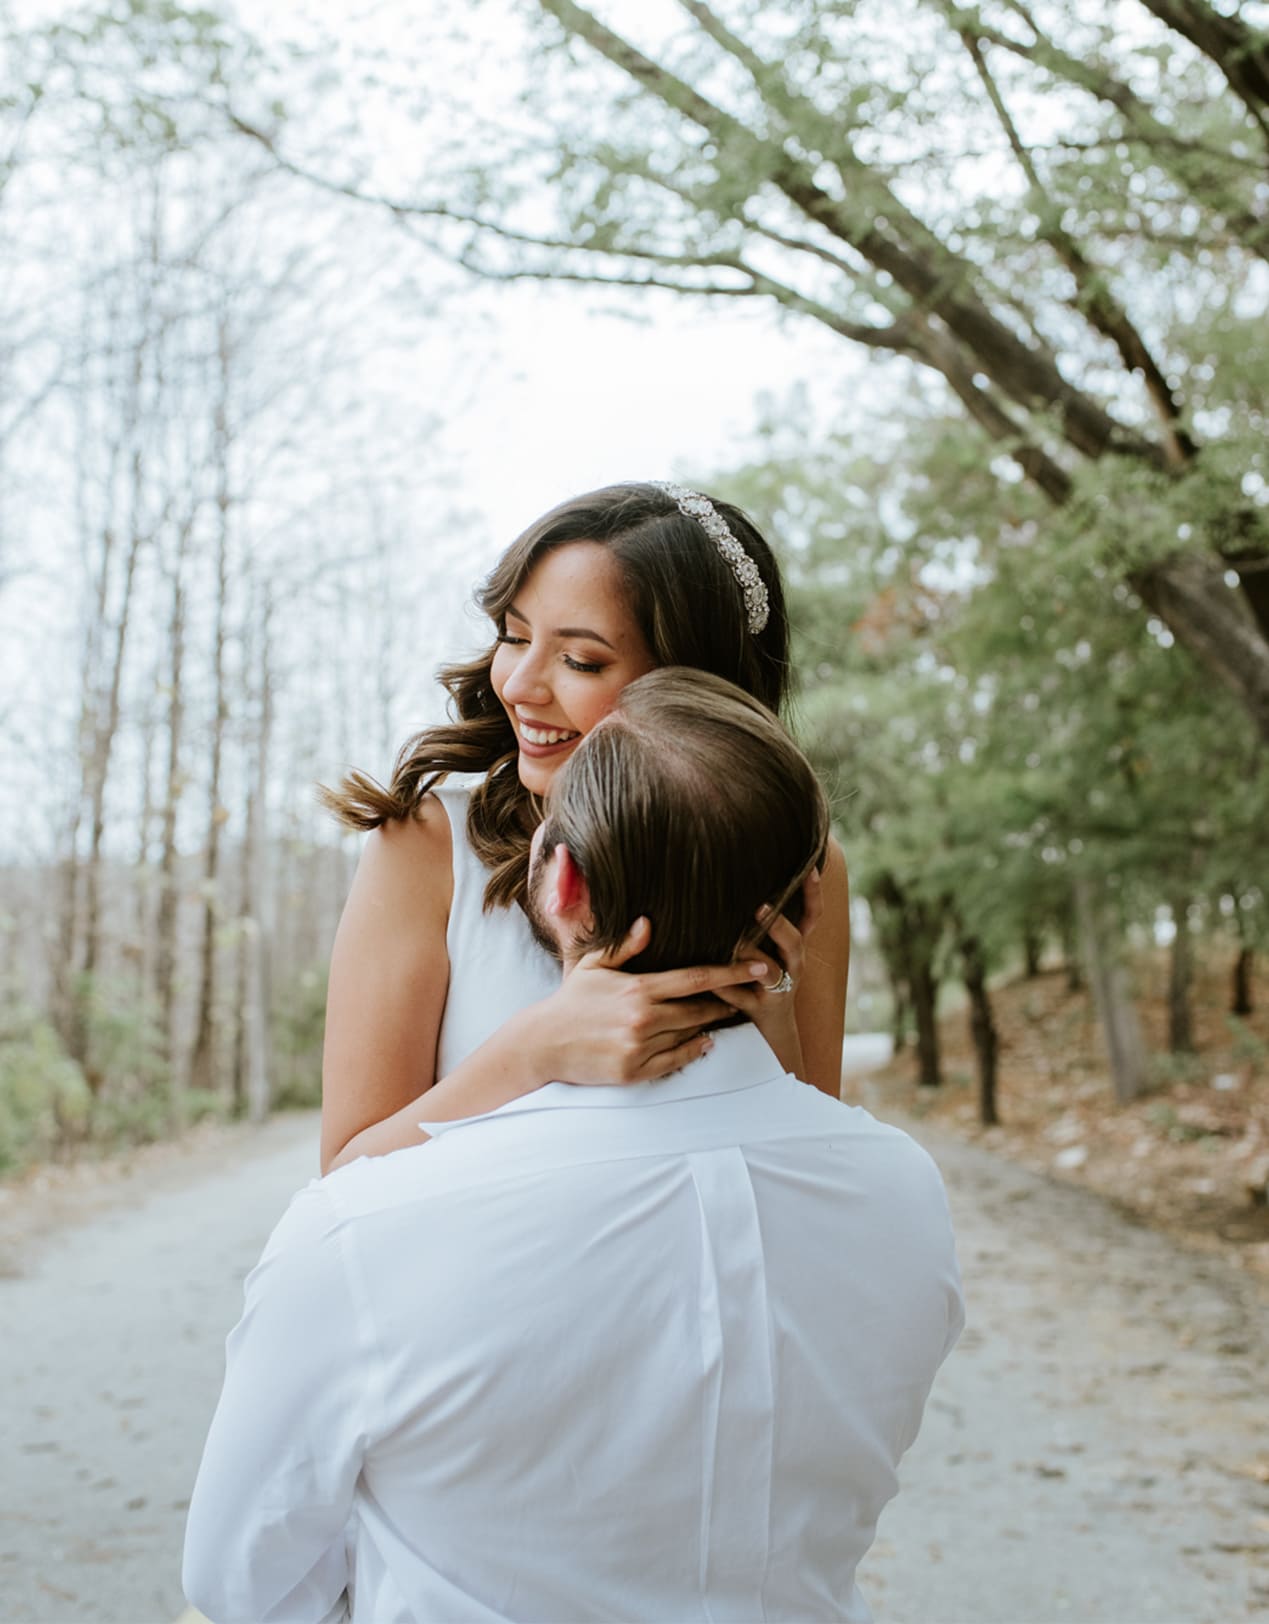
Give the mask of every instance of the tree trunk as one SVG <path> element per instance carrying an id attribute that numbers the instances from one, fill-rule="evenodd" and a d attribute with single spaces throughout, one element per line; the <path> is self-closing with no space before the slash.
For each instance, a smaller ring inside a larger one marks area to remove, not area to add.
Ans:
<path id="1" fill-rule="evenodd" d="M 127 648 L 133 589 L 141 544 L 141 535 L 134 533 L 130 539 L 125 566 L 121 601 L 115 626 L 109 680 L 103 711 L 97 715 L 93 738 L 90 797 L 90 838 L 85 891 L 85 969 L 89 974 L 95 970 L 99 955 L 100 877 L 105 824 L 105 800 L 112 754 L 120 718 L 122 679 Z"/>
<path id="2" fill-rule="evenodd" d="M 1139 573 L 1132 581 L 1144 601 L 1198 660 L 1236 699 L 1253 720 L 1262 739 L 1269 743 L 1269 644 L 1241 597 L 1236 597 L 1225 581 L 1226 567 L 1219 558 L 1196 553 L 1179 553 Z"/>
<path id="3" fill-rule="evenodd" d="M 214 705 L 206 837 L 202 881 L 202 927 L 199 954 L 199 988 L 190 1071 L 190 1087 L 209 1094 L 216 1089 L 216 1038 L 217 960 L 216 937 L 221 831 L 228 814 L 220 801 L 224 738 L 229 713 L 225 663 L 227 622 L 230 487 L 228 462 L 229 446 L 227 406 L 229 355 L 227 326 L 222 319 L 218 344 L 219 386 L 215 413 L 215 447 L 217 467 L 217 520 L 215 560 L 216 602 L 212 652 Z"/>
<path id="4" fill-rule="evenodd" d="M 899 934 L 895 925 L 896 916 L 892 906 L 883 904 L 875 894 L 870 900 L 877 943 L 884 967 L 891 998 L 890 1021 L 892 1044 L 892 1055 L 898 1055 L 907 1046 L 910 1010 L 906 979 L 907 968 Z"/>
<path id="5" fill-rule="evenodd" d="M 1026 980 L 1036 979 L 1040 974 L 1043 951 L 1043 939 L 1039 933 L 1031 929 L 1026 929 L 1023 934 L 1024 971 Z"/>
<path id="6" fill-rule="evenodd" d="M 1128 1103 L 1142 1092 L 1146 1082 L 1146 1056 L 1137 1013 L 1128 994 L 1125 975 L 1115 949 L 1113 937 L 1093 897 L 1090 883 L 1080 876 L 1073 885 L 1088 974 L 1103 1033 L 1115 1099 L 1118 1104 Z"/>
<path id="7" fill-rule="evenodd" d="M 1077 925 L 1074 916 L 1068 911 L 1063 917 L 1061 928 L 1062 951 L 1066 976 L 1066 986 L 1068 993 L 1076 993 L 1082 990 L 1084 985 L 1083 972 L 1079 954 Z"/>
<path id="8" fill-rule="evenodd" d="M 160 686 L 156 667 L 142 719 L 142 803 L 138 818 L 135 879 L 136 901 L 135 924 L 138 946 L 138 976 L 141 995 L 148 1000 L 155 990 L 155 926 L 151 894 L 152 879 L 150 864 L 153 826 L 156 814 L 153 774 L 157 727 L 157 708 L 155 698 Z"/>
<path id="9" fill-rule="evenodd" d="M 253 923 L 249 915 L 252 853 L 249 838 L 252 817 L 249 794 L 248 798 L 246 832 L 240 849 L 237 945 L 233 1005 L 235 1019 L 230 1102 L 231 1114 L 236 1119 L 245 1118 L 247 1111 L 248 1041 L 247 1012 L 250 995 L 250 974 L 253 961 L 248 948 L 248 933 Z"/>
<path id="10" fill-rule="evenodd" d="M 998 1034 L 986 985 L 986 963 L 981 941 L 974 935 L 962 935 L 959 941 L 964 981 L 970 1000 L 970 1029 L 977 1060 L 979 1079 L 979 1118 L 984 1127 L 999 1124 L 997 1105 L 997 1070 L 999 1046 Z"/>
<path id="11" fill-rule="evenodd" d="M 242 1013 L 245 1029 L 245 1080 L 247 1115 L 253 1123 L 266 1119 L 271 1104 L 271 1062 L 270 1047 L 272 902 L 268 847 L 267 804 L 268 769 L 272 724 L 272 680 L 269 642 L 272 604 L 265 587 L 263 607 L 256 630 L 258 638 L 258 722 L 247 814 L 247 872 L 250 886 L 245 901 L 249 919 L 244 946 L 246 957 L 246 996 Z"/>
<path id="12" fill-rule="evenodd" d="M 1240 949 L 1234 964 L 1231 982 L 1231 993 L 1230 1014 L 1245 1018 L 1253 1013 L 1252 980 L 1254 949 L 1249 945 L 1243 945 Z"/>
<path id="13" fill-rule="evenodd" d="M 181 532 L 173 562 L 172 596 L 168 630 L 170 658 L 167 729 L 168 745 L 167 769 L 163 809 L 157 917 L 155 973 L 160 1015 L 160 1035 L 169 1075 L 169 1109 L 174 1132 L 184 1124 L 185 1106 L 182 1070 L 177 1061 L 174 1027 L 179 918 L 177 820 L 182 788 L 181 756 L 184 713 L 184 668 L 185 606 L 184 560 L 188 529 Z"/>
<path id="14" fill-rule="evenodd" d="M 908 1037 L 909 1011 L 905 985 L 901 976 L 891 974 L 890 979 L 891 1001 L 891 1023 L 892 1055 L 898 1055 L 906 1048 Z"/>
<path id="15" fill-rule="evenodd" d="M 75 1044 L 77 959 L 79 941 L 81 878 L 82 871 L 77 851 L 81 809 L 78 796 L 63 849 L 66 854 L 59 866 L 57 892 L 57 927 L 51 978 L 50 1012 L 53 1025 L 64 1045 L 73 1053 Z"/>
<path id="16" fill-rule="evenodd" d="M 916 1033 L 919 1086 L 932 1088 L 941 1085 L 941 1057 L 936 1013 L 938 985 L 933 966 L 933 951 L 917 945 L 913 951 L 909 983 Z"/>
<path id="17" fill-rule="evenodd" d="M 1169 1027 L 1169 1046 L 1172 1054 L 1188 1054 L 1194 1051 L 1192 1012 L 1190 999 L 1193 968 L 1192 941 L 1188 920 L 1188 900 L 1176 898 L 1171 905 L 1175 931 L 1170 958 L 1168 993 Z"/>
<path id="18" fill-rule="evenodd" d="M 935 1087 L 941 1084 L 941 1058 L 936 1014 L 938 986 L 935 959 L 943 922 L 943 910 L 907 895 L 892 874 L 886 873 L 875 883 L 869 899 L 879 923 L 879 937 L 893 980 L 903 983 L 915 1028 L 919 1086 Z"/>

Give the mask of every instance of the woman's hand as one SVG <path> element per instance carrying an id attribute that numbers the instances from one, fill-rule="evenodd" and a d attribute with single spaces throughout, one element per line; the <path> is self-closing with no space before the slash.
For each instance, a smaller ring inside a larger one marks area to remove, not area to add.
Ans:
<path id="1" fill-rule="evenodd" d="M 567 975 L 559 991 L 535 1007 L 552 1077 L 580 1084 L 607 1084 L 649 1081 L 669 1075 L 707 1052 L 713 1043 L 703 1028 L 717 1022 L 725 1012 L 718 999 L 770 973 L 768 961 L 758 956 L 729 965 L 688 968 L 661 972 L 627 973 L 619 968 L 646 948 L 652 931 L 647 919 L 640 918 L 617 948 L 585 954 Z"/>
<path id="2" fill-rule="evenodd" d="M 761 975 L 747 984 L 738 983 L 719 989 L 716 997 L 749 1017 L 787 1070 L 800 1077 L 804 1069 L 796 1012 L 795 991 L 802 978 L 806 956 L 806 943 L 823 914 L 822 882 L 819 870 L 812 869 L 803 887 L 804 907 L 800 929 L 782 915 L 770 919 L 768 911 L 760 910 L 758 918 L 776 955 L 753 955 L 744 961 L 746 967 L 762 965 Z"/>

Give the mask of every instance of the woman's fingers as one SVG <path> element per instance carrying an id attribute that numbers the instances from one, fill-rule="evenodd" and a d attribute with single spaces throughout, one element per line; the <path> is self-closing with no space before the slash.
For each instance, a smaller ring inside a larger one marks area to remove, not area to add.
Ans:
<path id="1" fill-rule="evenodd" d="M 757 984 L 738 985 L 719 989 L 715 997 L 733 1009 L 753 1018 L 761 1009 L 763 993 Z"/>
<path id="2" fill-rule="evenodd" d="M 604 968 L 616 969 L 636 956 L 647 947 L 651 936 L 651 924 L 646 916 L 640 916 L 631 926 L 617 947 L 585 955 L 581 962 L 589 962 Z"/>
<path id="3" fill-rule="evenodd" d="M 658 1001 L 649 1005 L 648 1019 L 656 1033 L 664 1032 L 678 1034 L 690 1028 L 698 1029 L 721 1018 L 723 1013 L 717 1001 L 720 994 L 705 997 Z"/>
<path id="4" fill-rule="evenodd" d="M 639 1070 L 639 1080 L 650 1081 L 669 1076 L 709 1052 L 713 1045 L 713 1037 L 707 1033 L 696 1033 L 687 1040 L 676 1043 L 649 1056 Z"/>
<path id="5" fill-rule="evenodd" d="M 701 966 L 644 974 L 639 979 L 649 998 L 658 1002 L 698 997 L 715 992 L 720 988 L 754 981 L 771 974 L 769 962 L 755 953 L 748 959 L 722 966 Z M 778 977 L 778 969 L 772 979 Z"/>
<path id="6" fill-rule="evenodd" d="M 786 970 L 796 984 L 800 978 L 805 956 L 805 942 L 809 927 L 813 929 L 814 919 L 809 926 L 805 917 L 802 928 L 793 925 L 785 916 L 765 917 L 760 913 L 760 919 L 765 927 L 768 939 L 777 951 L 780 960 L 774 977 L 763 981 L 769 989 Z"/>

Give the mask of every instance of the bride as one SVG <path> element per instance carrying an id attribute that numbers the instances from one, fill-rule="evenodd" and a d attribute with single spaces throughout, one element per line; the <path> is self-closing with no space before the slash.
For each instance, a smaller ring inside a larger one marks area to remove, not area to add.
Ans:
<path id="1" fill-rule="evenodd" d="M 778 568 L 767 542 L 738 508 L 675 485 L 650 483 L 611 486 L 564 502 L 528 528 L 503 555 L 478 596 L 496 636 L 484 655 L 441 672 L 454 720 L 421 732 L 403 747 L 387 788 L 356 772 L 324 798 L 347 826 L 370 832 L 335 940 L 331 964 L 323 1073 L 322 1170 L 427 1139 L 427 1124 L 485 1113 L 554 1079 L 579 1083 L 648 1082 L 681 1068 L 704 1052 L 724 1004 L 750 1016 L 786 1070 L 837 1097 L 849 946 L 847 878 L 841 849 L 832 841 L 822 874 L 809 881 L 800 930 L 783 917 L 768 921 L 764 953 L 733 964 L 669 971 L 656 970 L 656 920 L 638 917 L 617 950 L 589 955 L 567 980 L 533 937 L 524 911 L 530 844 L 554 776 L 628 683 L 656 666 L 687 665 L 729 679 L 779 713 L 789 696 L 788 625 Z"/>

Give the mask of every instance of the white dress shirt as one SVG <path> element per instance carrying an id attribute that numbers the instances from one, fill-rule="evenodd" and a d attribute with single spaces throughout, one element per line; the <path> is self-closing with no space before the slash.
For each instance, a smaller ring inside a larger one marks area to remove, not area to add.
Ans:
<path id="1" fill-rule="evenodd" d="M 547 1087 L 489 1116 L 447 1126 L 431 1144 L 352 1164 L 297 1194 L 247 1282 L 245 1315 L 229 1339 L 226 1379 L 190 1507 L 183 1576 L 189 1600 L 218 1624 L 350 1618 L 375 1624 L 604 1620 L 868 1620 L 854 1576 L 917 1428 L 933 1376 L 963 1324 L 960 1288 L 943 1186 L 931 1160 L 909 1137 L 786 1076 L 755 1028 L 722 1030 L 712 1053 L 665 1082 L 617 1088 Z"/>

